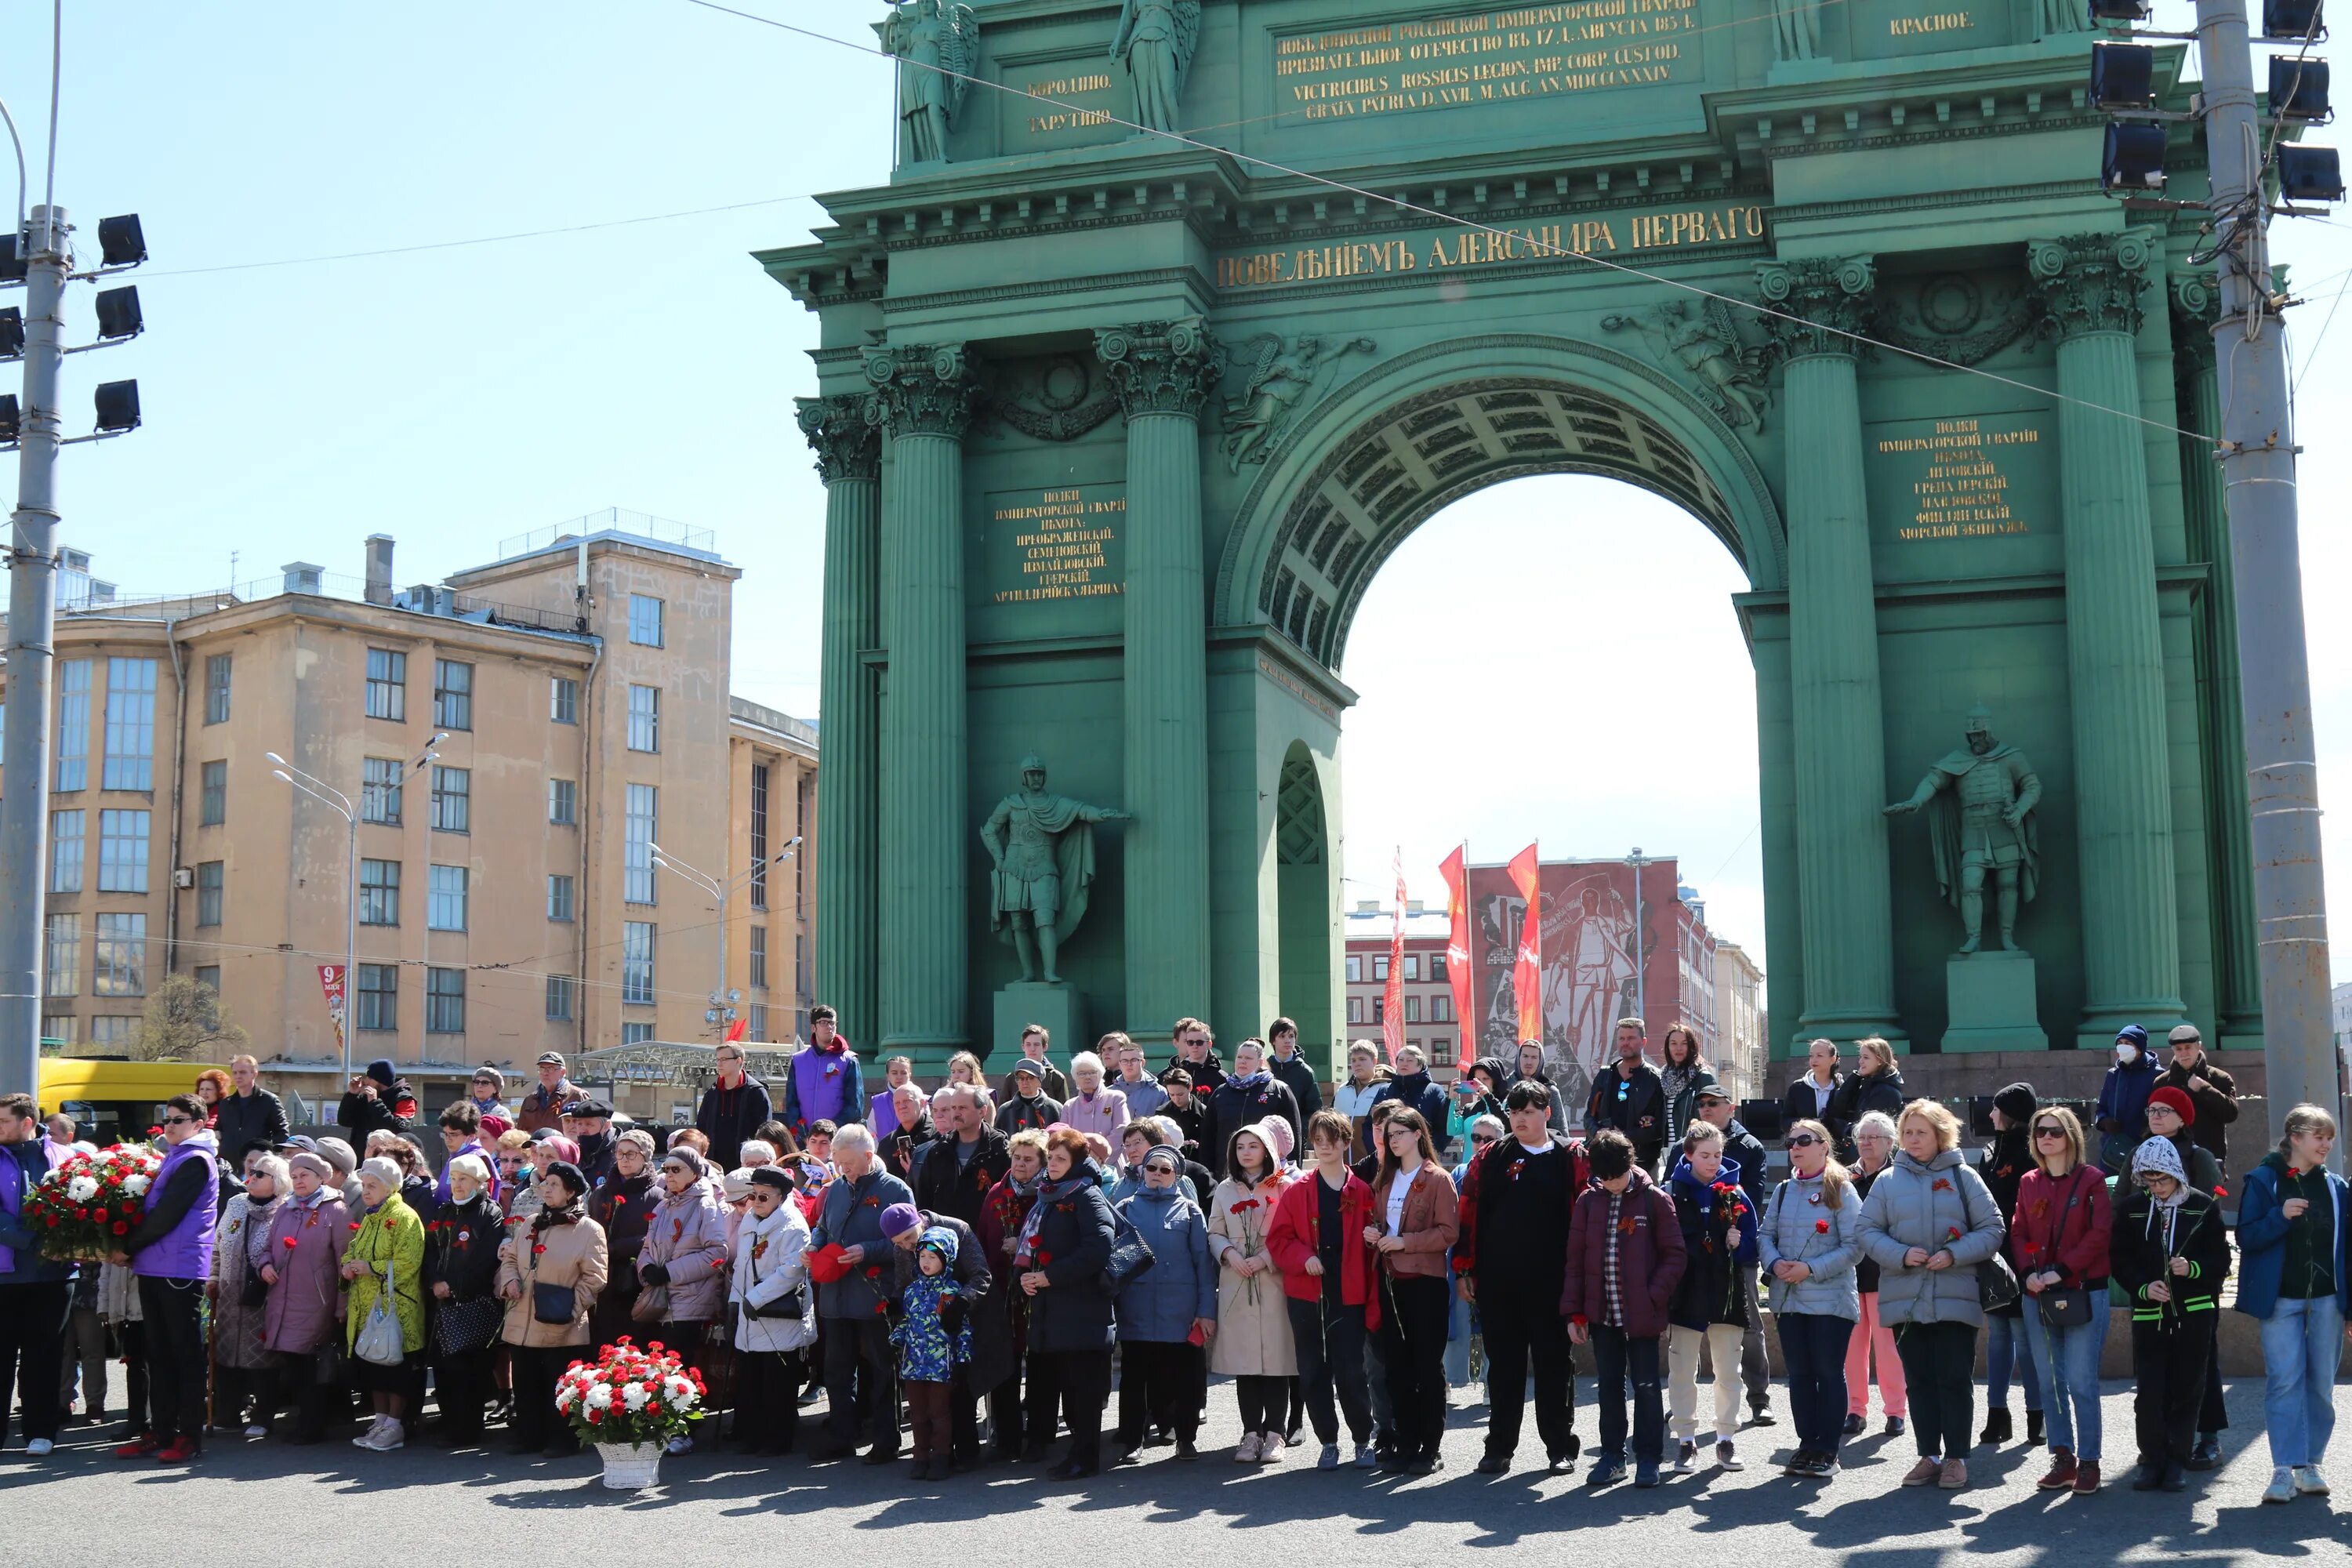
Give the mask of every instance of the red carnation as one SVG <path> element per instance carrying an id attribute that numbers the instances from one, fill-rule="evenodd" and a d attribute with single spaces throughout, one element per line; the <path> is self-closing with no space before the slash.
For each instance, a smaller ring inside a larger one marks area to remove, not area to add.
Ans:
<path id="1" fill-rule="evenodd" d="M 532 1250 L 534 1256 L 544 1254 L 547 1249 L 545 1244 L 534 1244 Z"/>
<path id="2" fill-rule="evenodd" d="M 162 1136 L 163 1130 L 160 1125 L 148 1127 L 147 1133 L 149 1137 Z"/>
<path id="3" fill-rule="evenodd" d="M 1958 1240 L 1964 1234 L 1959 1226 L 1948 1226 L 1947 1233 L 1948 1240 Z"/>
<path id="4" fill-rule="evenodd" d="M 297 1247 L 297 1238 L 290 1235 L 282 1238 L 282 1245 L 289 1250 Z"/>
<path id="5" fill-rule="evenodd" d="M 1816 1234 L 1828 1234 L 1831 1228 L 1830 1224 L 1826 1219 L 1818 1219 L 1815 1224 Z"/>
<path id="6" fill-rule="evenodd" d="M 111 1228 L 112 1233 L 117 1236 L 127 1236 L 130 1227 L 126 1222 L 117 1221 L 112 1224 Z"/>

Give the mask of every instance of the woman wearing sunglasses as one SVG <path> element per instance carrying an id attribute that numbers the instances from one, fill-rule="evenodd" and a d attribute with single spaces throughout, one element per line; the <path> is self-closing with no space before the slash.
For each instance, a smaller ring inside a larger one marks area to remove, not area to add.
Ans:
<path id="1" fill-rule="evenodd" d="M 1861 1204 L 1845 1169 L 1832 1157 L 1830 1134 L 1824 1123 L 1808 1119 L 1792 1126 L 1786 1142 L 1792 1173 L 1776 1187 L 1759 1226 L 1758 1240 L 1789 1375 L 1796 1449 L 1783 1473 L 1801 1478 L 1825 1479 L 1834 1477 L 1846 1408 L 1845 1356 L 1860 1310 L 1856 1275 Z"/>
<path id="2" fill-rule="evenodd" d="M 2036 1167 L 2022 1177 L 2012 1218 L 2011 1254 L 2023 1289 L 2026 1311 L 2020 1322 L 2044 1394 L 2053 1463 L 2038 1488 L 2089 1495 L 2099 1490 L 2102 1451 L 2099 1370 L 2109 1319 L 2108 1279 L 2112 1219 L 2105 1174 L 2086 1165 L 2084 1131 L 2071 1110 L 2043 1107 L 2029 1121 Z"/>
<path id="3" fill-rule="evenodd" d="M 713 1324 L 726 1320 L 728 1244 L 727 1216 L 709 1166 L 693 1149 L 682 1143 L 665 1152 L 659 1170 L 661 1194 L 638 1254 L 637 1278 L 641 1292 L 632 1311 L 638 1324 L 658 1324 L 657 1329 L 639 1332 L 640 1340 L 658 1339 L 683 1357 L 689 1369 L 708 1368 Z M 693 1439 L 682 1434 L 668 1440 L 671 1454 L 691 1451 Z"/>

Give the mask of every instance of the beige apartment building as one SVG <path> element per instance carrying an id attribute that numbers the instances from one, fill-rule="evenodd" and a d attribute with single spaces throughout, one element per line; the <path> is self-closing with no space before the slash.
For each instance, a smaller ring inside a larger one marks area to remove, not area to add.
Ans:
<path id="1" fill-rule="evenodd" d="M 1716 1065 L 1719 1079 L 1738 1100 L 1775 1097 L 1778 1089 L 1768 1080 L 1769 1026 L 1764 1006 L 1763 973 L 1739 944 L 1717 940 L 1713 948 L 1713 996 L 1717 1026 Z"/>
<path id="2" fill-rule="evenodd" d="M 499 560 L 425 587 L 395 588 L 391 539 L 369 538 L 363 577 L 336 580 L 306 562 L 289 564 L 276 593 L 233 592 L 159 602 L 117 603 L 82 570 L 67 583 L 58 637 L 43 1037 L 71 1052 L 125 1050 L 148 992 L 164 974 L 187 972 L 215 989 L 277 1080 L 311 1094 L 333 1092 L 341 1060 L 319 970 L 343 961 L 347 910 L 358 917 L 348 1008 L 353 1062 L 389 1057 L 434 1100 L 485 1061 L 528 1083 L 536 1056 L 653 1040 L 710 1042 L 727 1026 L 713 1001 L 722 966 L 753 1039 L 794 1037 L 804 1029 L 814 929 L 805 860 L 814 824 L 815 728 L 729 693 L 734 569 L 714 552 L 709 534 L 616 511 L 508 542 Z M 697 875 L 732 884 L 725 919 Z M 315 792 L 281 781 L 272 752 Z"/>

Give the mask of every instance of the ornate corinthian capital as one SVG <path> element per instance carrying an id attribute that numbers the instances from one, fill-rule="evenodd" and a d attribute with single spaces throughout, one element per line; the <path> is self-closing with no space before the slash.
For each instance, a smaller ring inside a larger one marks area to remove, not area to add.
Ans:
<path id="1" fill-rule="evenodd" d="M 2157 250 L 2150 232 L 2136 229 L 2118 233 L 2082 235 L 2030 242 L 2027 271 L 2044 308 L 2043 331 L 2061 340 L 2099 332 L 2137 333 L 2144 316 L 2143 299 Z"/>
<path id="2" fill-rule="evenodd" d="M 1856 337 L 1869 332 L 1874 318 L 1874 259 L 1865 257 L 1806 258 L 1762 263 L 1756 268 L 1759 291 L 1766 309 L 1779 313 L 1764 319 L 1766 327 L 1781 356 L 1791 359 L 1818 354 L 1855 355 L 1863 346 Z"/>
<path id="3" fill-rule="evenodd" d="M 1096 332 L 1096 351 L 1129 417 L 1155 413 L 1196 416 L 1223 375 L 1227 359 L 1223 348 L 1200 320 L 1188 319 L 1172 321 L 1153 321 L 1100 330 Z"/>
<path id="4" fill-rule="evenodd" d="M 844 479 L 877 479 L 879 476 L 881 413 L 877 399 L 869 393 L 796 399 L 796 417 L 801 430 L 817 457 L 817 469 L 826 485 Z"/>
<path id="5" fill-rule="evenodd" d="M 961 438 L 969 427 L 982 394 L 973 363 L 961 343 L 942 345 L 904 345 L 866 350 L 863 368 L 880 410 L 881 423 L 891 436 L 932 435 Z"/>

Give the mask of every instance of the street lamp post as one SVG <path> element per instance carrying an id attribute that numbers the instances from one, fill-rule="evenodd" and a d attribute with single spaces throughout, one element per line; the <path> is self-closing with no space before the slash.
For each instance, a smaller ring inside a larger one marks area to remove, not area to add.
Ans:
<path id="1" fill-rule="evenodd" d="M 1633 959 L 1636 991 L 1634 1008 L 1635 1015 L 1644 1019 L 1646 1028 L 1648 1016 L 1645 1003 L 1646 953 L 1642 874 L 1649 865 L 1655 863 L 1655 858 L 1645 857 L 1639 847 L 1634 847 L 1624 862 L 1633 869 L 1634 925 Z"/>
<path id="2" fill-rule="evenodd" d="M 648 844 L 654 863 L 675 873 L 716 900 L 718 919 L 718 982 L 706 1014 L 706 1023 L 726 1026 L 734 1022 L 734 999 L 727 989 L 728 946 L 727 910 L 732 892 L 764 873 L 768 868 L 792 858 L 803 837 L 796 834 L 774 855 L 756 862 L 734 877 L 722 880 L 675 857 L 656 843 Z"/>
<path id="3" fill-rule="evenodd" d="M 292 764 L 275 751 L 265 754 L 275 765 L 273 775 L 342 816 L 347 824 L 346 947 L 342 976 L 344 1001 L 340 1031 L 342 1078 L 348 1084 L 352 1064 L 351 1037 L 354 1024 L 358 839 L 361 814 L 347 795 Z M 438 752 L 431 749 L 447 737 L 446 731 L 433 737 L 425 752 L 409 764 L 403 776 L 404 783 L 437 759 Z"/>

